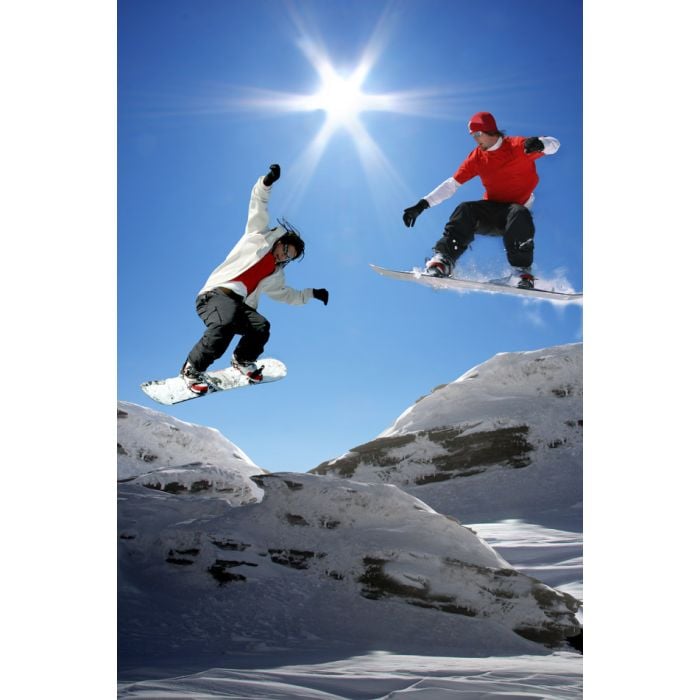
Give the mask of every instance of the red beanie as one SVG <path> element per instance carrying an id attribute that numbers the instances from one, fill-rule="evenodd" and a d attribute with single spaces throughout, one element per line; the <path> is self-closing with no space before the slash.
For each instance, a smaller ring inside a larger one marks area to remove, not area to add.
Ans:
<path id="1" fill-rule="evenodd" d="M 468 127 L 470 134 L 477 131 L 492 132 L 498 131 L 497 125 L 493 115 L 487 112 L 478 112 L 469 120 Z"/>

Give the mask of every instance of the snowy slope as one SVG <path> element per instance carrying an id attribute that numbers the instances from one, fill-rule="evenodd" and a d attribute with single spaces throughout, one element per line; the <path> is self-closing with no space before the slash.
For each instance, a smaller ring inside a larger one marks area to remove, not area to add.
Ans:
<path id="1" fill-rule="evenodd" d="M 256 700 L 429 700 L 578 700 L 582 697 L 581 657 L 575 654 L 560 652 L 546 656 L 528 656 L 471 658 L 419 655 L 411 656 L 377 652 L 371 654 L 322 663 L 312 663 L 256 668 L 218 668 L 190 675 L 124 684 L 120 697 L 166 700 L 229 698 Z"/>
<path id="2" fill-rule="evenodd" d="M 468 655 L 539 654 L 578 632 L 577 601 L 515 570 L 471 531 L 392 485 L 354 483 L 348 480 L 308 474 L 265 474 L 216 432 L 189 425 L 130 404 L 119 403 L 119 450 L 128 477 L 119 484 L 119 589 L 120 665 L 123 673 L 154 664 L 158 669 L 211 666 L 271 651 L 282 655 L 310 649 L 365 653 L 374 649 Z M 221 480 L 217 488 L 191 487 L 212 482 L 212 469 L 218 469 Z M 224 483 L 239 486 L 248 481 L 250 492 L 221 488 Z M 257 490 L 263 494 L 262 502 L 249 497 Z M 224 466 L 212 462 L 219 453 Z M 168 433 L 178 445 L 169 445 Z M 165 465 L 153 471 L 153 462 Z"/>
<path id="3" fill-rule="evenodd" d="M 416 402 L 376 439 L 354 448 L 341 457 L 318 466 L 312 473 L 329 474 L 361 481 L 398 484 L 436 509 L 468 523 L 521 519 L 550 526 L 576 528 L 581 519 L 582 483 L 582 345 L 573 344 L 529 352 L 499 354 Z"/>

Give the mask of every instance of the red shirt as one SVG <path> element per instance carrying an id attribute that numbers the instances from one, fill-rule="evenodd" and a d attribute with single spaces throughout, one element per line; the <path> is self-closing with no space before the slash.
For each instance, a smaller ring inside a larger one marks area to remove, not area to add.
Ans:
<path id="1" fill-rule="evenodd" d="M 238 276 L 230 281 L 241 282 L 245 287 L 248 295 L 252 294 L 257 287 L 261 280 L 270 275 L 276 270 L 276 262 L 271 251 L 257 262 Z"/>
<path id="2" fill-rule="evenodd" d="M 458 168 L 453 177 L 458 183 L 462 184 L 478 175 L 485 188 L 484 199 L 510 203 L 525 204 L 533 192 L 539 181 L 534 161 L 544 155 L 542 152 L 526 154 L 523 149 L 525 137 L 511 137 L 505 136 L 499 148 L 493 151 L 483 151 L 478 148 L 474 149 Z"/>

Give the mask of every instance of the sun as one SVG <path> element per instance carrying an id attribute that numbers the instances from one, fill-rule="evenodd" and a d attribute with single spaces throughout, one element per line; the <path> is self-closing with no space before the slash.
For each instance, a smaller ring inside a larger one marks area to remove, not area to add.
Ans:
<path id="1" fill-rule="evenodd" d="M 301 97 L 301 108 L 310 111 L 323 111 L 326 118 L 325 128 L 332 132 L 342 126 L 351 131 L 357 127 L 359 116 L 362 112 L 386 108 L 381 103 L 381 96 L 363 93 L 363 84 L 370 72 L 374 58 L 367 52 L 351 71 L 342 72 L 334 66 L 327 54 L 317 45 L 309 41 L 302 43 L 303 52 L 315 70 L 318 78 L 317 92 Z"/>
<path id="2" fill-rule="evenodd" d="M 310 98 L 310 107 L 325 112 L 327 118 L 334 126 L 347 125 L 356 119 L 359 114 L 367 108 L 368 101 L 362 90 L 356 75 L 345 78 L 340 75 L 331 68 L 321 74 L 321 84 L 318 92 Z"/>

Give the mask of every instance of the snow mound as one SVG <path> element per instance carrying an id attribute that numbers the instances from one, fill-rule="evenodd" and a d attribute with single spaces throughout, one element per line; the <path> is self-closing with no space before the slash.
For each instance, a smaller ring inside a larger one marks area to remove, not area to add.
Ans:
<path id="1" fill-rule="evenodd" d="M 202 495 L 226 496 L 230 501 L 238 504 L 261 499 L 262 491 L 250 480 L 251 476 L 265 473 L 242 450 L 225 438 L 217 430 L 184 422 L 157 411 L 119 400 L 117 409 L 118 431 L 117 458 L 118 480 L 134 480 L 143 485 L 173 493 L 187 492 Z"/>
<path id="2" fill-rule="evenodd" d="M 550 427 L 552 416 L 563 409 L 563 399 L 572 399 L 580 406 L 582 394 L 582 371 L 583 353 L 581 344 L 572 344 L 535 351 L 512 353 L 499 353 L 486 362 L 471 369 L 450 384 L 434 389 L 432 394 L 419 400 L 399 417 L 391 427 L 378 436 L 386 437 L 451 425 L 470 424 L 482 430 L 493 424 L 526 422 L 535 423 L 544 428 Z M 542 413 L 548 419 L 543 426 Z"/>
<path id="3" fill-rule="evenodd" d="M 121 667 L 126 668 L 145 656 L 154 662 L 205 656 L 212 665 L 218 656 L 281 649 L 305 648 L 386 649 L 407 653 L 426 648 L 461 654 L 543 653 L 544 645 L 557 646 L 578 633 L 577 600 L 515 570 L 469 529 L 438 513 L 418 499 L 391 485 L 364 484 L 336 478 L 294 473 L 281 473 L 251 477 L 265 492 L 261 502 L 235 507 L 221 498 L 200 499 L 188 492 L 170 493 L 131 482 L 120 485 L 119 531 L 120 555 L 120 635 Z"/>
<path id="4" fill-rule="evenodd" d="M 572 519 L 579 518 L 582 498 L 582 345 L 572 344 L 528 352 L 501 353 L 417 401 L 377 438 L 313 469 L 312 473 L 333 475 L 365 482 L 392 483 L 410 491 L 439 511 L 458 517 L 463 522 L 491 522 L 512 517 L 541 523 L 546 511 L 558 511 L 558 520 L 548 522 L 551 527 L 572 527 Z"/>

